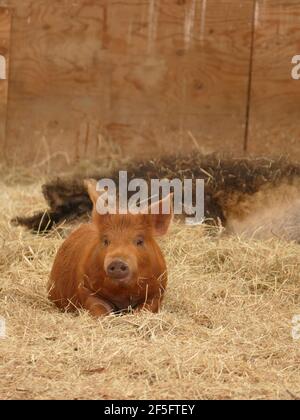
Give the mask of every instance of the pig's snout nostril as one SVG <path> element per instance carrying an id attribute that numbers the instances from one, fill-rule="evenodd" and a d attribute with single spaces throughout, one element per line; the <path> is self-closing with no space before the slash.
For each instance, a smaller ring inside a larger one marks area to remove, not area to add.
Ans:
<path id="1" fill-rule="evenodd" d="M 129 268 L 127 264 L 121 260 L 114 260 L 114 261 L 110 263 L 107 269 L 107 272 L 108 276 L 114 279 L 122 279 L 128 276 L 129 274 Z"/>

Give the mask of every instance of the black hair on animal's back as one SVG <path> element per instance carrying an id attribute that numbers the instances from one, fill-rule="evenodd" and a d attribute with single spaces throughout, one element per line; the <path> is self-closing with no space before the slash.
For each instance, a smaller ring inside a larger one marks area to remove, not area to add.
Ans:
<path id="1" fill-rule="evenodd" d="M 195 179 L 202 178 L 205 182 L 205 218 L 213 222 L 220 221 L 226 225 L 226 215 L 229 208 L 238 204 L 245 195 L 252 195 L 266 185 L 274 186 L 283 181 L 288 182 L 300 177 L 300 165 L 281 158 L 272 160 L 263 158 L 251 159 L 244 158 L 240 159 L 227 157 L 221 158 L 216 155 L 203 155 L 199 153 L 184 156 L 172 156 L 157 158 L 151 160 L 131 162 L 110 173 L 97 172 L 89 174 L 87 178 L 110 178 L 118 182 L 120 170 L 126 170 L 128 174 L 128 180 L 135 178 L 141 178 L 149 181 L 154 178 L 182 179 Z M 49 208 L 45 212 L 36 214 L 29 218 L 18 217 L 13 221 L 35 231 L 46 231 L 63 221 L 69 221 L 91 212 L 92 205 L 83 183 L 84 176 L 71 179 L 57 178 L 46 184 L 41 188 Z"/>

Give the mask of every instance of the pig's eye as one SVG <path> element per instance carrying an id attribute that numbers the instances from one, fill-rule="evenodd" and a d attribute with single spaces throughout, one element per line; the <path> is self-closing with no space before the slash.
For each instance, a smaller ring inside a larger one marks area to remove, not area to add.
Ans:
<path id="1" fill-rule="evenodd" d="M 136 246 L 140 247 L 144 245 L 144 239 L 142 238 L 137 238 L 135 241 Z"/>
<path id="2" fill-rule="evenodd" d="M 103 240 L 103 245 L 104 247 L 108 247 L 110 244 L 110 243 L 109 239 L 105 238 Z"/>

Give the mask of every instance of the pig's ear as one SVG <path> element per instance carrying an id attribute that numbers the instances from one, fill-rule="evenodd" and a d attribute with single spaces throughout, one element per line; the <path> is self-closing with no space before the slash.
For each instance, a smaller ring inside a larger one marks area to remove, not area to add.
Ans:
<path id="1" fill-rule="evenodd" d="M 97 181 L 94 179 L 85 179 L 83 183 L 93 204 L 94 208 L 96 208 L 96 204 L 98 199 L 100 196 L 104 191 L 97 191 Z"/>
<path id="2" fill-rule="evenodd" d="M 96 203 L 99 197 L 99 194 L 96 189 L 97 185 L 97 181 L 94 179 L 86 179 L 83 181 L 84 187 L 85 187 L 92 202 L 95 207 L 96 205 Z"/>
<path id="3" fill-rule="evenodd" d="M 155 236 L 163 236 L 167 233 L 173 219 L 174 212 L 173 209 L 173 194 L 169 194 L 167 197 L 155 203 L 150 206 L 149 211 L 151 218 L 152 228 Z M 165 214 L 164 209 L 169 210 Z"/>

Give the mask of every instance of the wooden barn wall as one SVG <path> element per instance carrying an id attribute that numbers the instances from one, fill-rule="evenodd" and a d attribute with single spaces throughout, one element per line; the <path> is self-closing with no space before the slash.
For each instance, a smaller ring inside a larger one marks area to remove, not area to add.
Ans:
<path id="1" fill-rule="evenodd" d="M 7 113 L 8 84 L 8 78 L 7 78 L 9 70 L 9 47 L 11 19 L 10 13 L 8 9 L 4 8 L 0 8 L 0 150 L 4 150 L 5 144 L 6 121 Z"/>
<path id="2" fill-rule="evenodd" d="M 245 146 L 246 119 L 249 114 L 247 149 L 254 153 L 279 153 L 287 150 L 287 146 L 300 155 L 298 148 L 299 129 L 297 113 L 299 109 L 300 83 L 291 79 L 291 57 L 300 53 L 300 2 L 296 0 L 203 0 L 49 0 L 0 0 L 0 6 L 10 7 L 13 18 L 12 22 L 10 56 L 10 76 L 5 146 L 3 150 L 10 160 L 20 163 L 39 163 L 51 159 L 62 162 L 98 155 L 108 145 L 121 147 L 125 155 L 148 154 L 179 149 L 205 151 L 224 150 L 242 154 Z M 248 78 L 252 65 L 252 80 Z"/>
<path id="3" fill-rule="evenodd" d="M 275 153 L 288 153 L 293 157 L 300 159 L 300 80 L 293 80 L 291 73 L 292 67 L 292 57 L 300 54 L 300 0 L 274 0 L 264 1 L 258 0 L 255 15 L 255 39 L 253 55 L 253 73 L 250 120 L 249 145 L 248 150 L 252 153 L 269 155 Z"/>
<path id="4" fill-rule="evenodd" d="M 13 24 L 11 48 L 11 66 L 7 129 L 7 155 L 19 161 L 37 162 L 50 156 L 73 159 L 78 157 L 94 156 L 101 148 L 105 140 L 121 146 L 125 153 L 153 153 L 162 149 L 171 150 L 184 146 L 192 148 L 197 144 L 203 150 L 226 148 L 241 152 L 246 103 L 252 6 L 252 0 L 146 0 L 142 1 L 94 0 L 0 0 L 4 4 L 13 9 Z"/>

